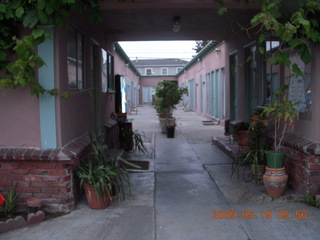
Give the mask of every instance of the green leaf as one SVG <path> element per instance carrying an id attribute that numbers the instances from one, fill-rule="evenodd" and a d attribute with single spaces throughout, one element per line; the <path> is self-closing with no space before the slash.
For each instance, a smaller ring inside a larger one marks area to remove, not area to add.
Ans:
<path id="1" fill-rule="evenodd" d="M 40 28 L 38 28 L 34 30 L 33 29 L 32 34 L 33 38 L 36 39 L 42 37 L 44 33 L 44 30 Z"/>
<path id="2" fill-rule="evenodd" d="M 2 3 L 0 3 L 0 13 L 5 13 L 6 11 L 6 5 Z"/>
<path id="3" fill-rule="evenodd" d="M 67 100 L 71 95 L 69 91 L 66 91 L 62 93 L 61 96 L 62 99 Z"/>
<path id="4" fill-rule="evenodd" d="M 225 7 L 221 7 L 218 9 L 218 13 L 220 16 L 226 13 L 227 13 L 227 8 Z"/>
<path id="5" fill-rule="evenodd" d="M 24 13 L 24 10 L 21 6 L 20 8 L 16 9 L 15 14 L 18 18 L 21 18 L 22 17 Z"/>
<path id="6" fill-rule="evenodd" d="M 0 61 L 5 61 L 7 57 L 7 53 L 4 51 L 0 51 Z"/>
<path id="7" fill-rule="evenodd" d="M 38 23 L 38 19 L 35 11 L 29 11 L 26 15 L 23 22 L 24 27 L 32 28 Z"/>
<path id="8" fill-rule="evenodd" d="M 292 71 L 299 76 L 303 76 L 303 74 L 301 70 L 298 66 L 297 64 L 293 64 L 292 67 Z"/>
<path id="9" fill-rule="evenodd" d="M 303 44 L 301 50 L 300 49 L 301 60 L 306 64 L 310 63 L 312 59 L 312 57 L 310 53 L 309 49 L 307 45 Z"/>

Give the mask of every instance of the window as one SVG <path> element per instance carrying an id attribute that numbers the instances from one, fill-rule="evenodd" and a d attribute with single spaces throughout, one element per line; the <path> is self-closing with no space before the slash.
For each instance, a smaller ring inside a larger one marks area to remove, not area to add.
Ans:
<path id="1" fill-rule="evenodd" d="M 146 68 L 145 71 L 145 75 L 152 75 L 152 68 Z"/>
<path id="2" fill-rule="evenodd" d="M 106 92 L 109 90 L 114 90 L 114 57 L 108 52 L 103 49 L 101 49 L 101 78 L 102 92 Z"/>
<path id="3" fill-rule="evenodd" d="M 161 75 L 168 75 L 168 68 L 161 68 Z"/>
<path id="4" fill-rule="evenodd" d="M 83 39 L 83 35 L 79 33 L 79 32 L 72 28 L 68 28 L 68 43 L 67 47 L 68 55 L 67 61 L 68 67 L 68 87 L 74 89 L 83 89 L 84 87 L 84 68 L 83 70 L 84 62 L 84 58 Z"/>
<path id="5" fill-rule="evenodd" d="M 176 73 L 179 73 L 182 69 L 182 67 L 177 67 L 176 69 Z"/>

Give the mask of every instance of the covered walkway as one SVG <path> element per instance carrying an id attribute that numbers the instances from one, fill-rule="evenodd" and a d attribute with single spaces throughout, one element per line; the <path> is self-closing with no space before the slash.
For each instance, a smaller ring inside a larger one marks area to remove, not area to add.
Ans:
<path id="1" fill-rule="evenodd" d="M 301 197 L 288 190 L 285 196 L 273 199 L 265 195 L 262 183 L 246 182 L 236 176 L 230 179 L 232 159 L 226 155 L 211 143 L 212 136 L 223 136 L 223 127 L 214 125 L 205 125 L 201 122 L 206 120 L 197 114 L 179 109 L 174 112 L 177 122 L 175 138 L 170 139 L 161 133 L 158 120 L 154 108 L 150 106 L 141 106 L 137 115 L 128 115 L 133 119 L 133 129 L 145 132 L 147 139 L 146 143 L 150 151 L 146 156 L 130 153 L 125 156 L 132 160 L 142 160 L 151 162 L 149 170 L 131 172 L 133 197 L 121 202 L 115 202 L 105 210 L 90 210 L 83 197 L 76 210 L 64 216 L 47 220 L 39 224 L 6 233 L 0 235 L 0 239 L 31 240 L 76 240 L 98 240 L 102 239 L 115 240 L 204 240 L 211 239 L 226 240 L 235 239 L 239 240 L 290 239 L 318 239 L 320 218 L 319 209 L 312 207 L 300 202 Z M 298 219 L 298 211 L 307 211 L 307 219 Z M 288 213 L 290 217 L 285 220 L 284 213 Z M 231 211 L 237 214 L 235 218 L 230 215 Z"/>

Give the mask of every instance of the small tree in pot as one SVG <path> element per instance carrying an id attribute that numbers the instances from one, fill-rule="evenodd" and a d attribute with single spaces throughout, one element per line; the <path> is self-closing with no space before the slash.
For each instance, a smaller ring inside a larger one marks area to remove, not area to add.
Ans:
<path id="1" fill-rule="evenodd" d="M 156 108 L 158 112 L 160 117 L 168 118 L 172 116 L 172 113 L 175 108 L 175 105 L 179 103 L 179 101 L 183 99 L 182 98 L 183 94 L 188 94 L 188 92 L 187 88 L 183 88 L 179 87 L 177 83 L 169 80 L 162 80 L 156 87 L 156 93 L 155 98 Z"/>
<path id="2" fill-rule="evenodd" d="M 175 122 L 175 118 L 172 118 L 172 114 L 174 109 L 177 108 L 174 106 L 180 102 L 178 101 L 182 100 L 183 93 L 184 94 L 188 94 L 188 89 L 179 87 L 177 83 L 169 80 L 164 80 L 160 82 L 159 82 L 156 88 L 155 101 L 156 109 L 159 115 L 159 119 L 161 128 L 161 132 L 165 134 L 167 131 L 167 122 L 170 122 L 170 124 L 174 124 Z"/>
<path id="3" fill-rule="evenodd" d="M 285 155 L 284 151 L 279 151 L 281 145 L 284 138 L 284 135 L 288 127 L 294 128 L 294 120 L 299 118 L 299 111 L 294 107 L 300 103 L 294 103 L 289 100 L 287 95 L 288 85 L 284 85 L 278 89 L 275 93 L 276 99 L 274 103 L 268 106 L 264 109 L 263 114 L 269 117 L 273 117 L 274 125 L 274 132 L 273 136 L 274 144 L 274 150 L 266 152 L 268 163 L 268 168 L 279 168 L 283 167 Z M 279 128 L 282 126 L 282 129 Z"/>

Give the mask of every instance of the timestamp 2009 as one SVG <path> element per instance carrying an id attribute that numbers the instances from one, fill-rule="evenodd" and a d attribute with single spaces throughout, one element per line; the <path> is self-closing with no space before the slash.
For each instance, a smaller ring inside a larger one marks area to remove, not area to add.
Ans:
<path id="1" fill-rule="evenodd" d="M 257 218 L 266 219 L 270 219 L 274 218 L 281 219 L 307 219 L 308 215 L 307 211 L 303 210 L 302 211 L 298 210 L 290 213 L 288 210 L 284 210 L 274 211 L 269 210 L 257 212 L 255 212 L 251 210 L 245 210 L 240 212 L 234 211 L 227 211 L 229 210 L 221 211 L 215 210 L 211 212 L 213 213 L 212 219 L 259 219 Z"/>

